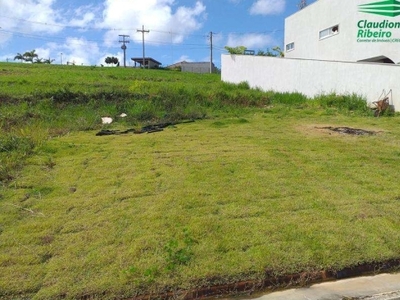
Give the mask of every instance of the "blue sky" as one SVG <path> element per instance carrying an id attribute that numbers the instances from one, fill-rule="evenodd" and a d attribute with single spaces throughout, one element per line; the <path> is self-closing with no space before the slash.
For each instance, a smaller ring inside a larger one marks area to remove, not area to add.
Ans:
<path id="1" fill-rule="evenodd" d="M 120 35 L 129 35 L 126 52 L 128 66 L 133 66 L 132 57 L 142 57 L 142 33 L 137 31 L 141 29 L 150 30 L 144 34 L 146 57 L 152 57 L 166 66 L 181 61 L 210 61 L 210 31 L 213 38 L 213 61 L 219 68 L 221 54 L 226 53 L 225 46 L 244 46 L 255 51 L 271 49 L 276 46 L 283 47 L 284 31 L 284 19 L 298 10 L 299 0 L 68 0 L 0 0 L 0 61 L 14 61 L 15 54 L 35 50 L 40 57 L 54 59 L 54 64 L 73 62 L 79 65 L 102 65 L 106 56 L 118 57 L 122 65 L 123 53 Z"/>

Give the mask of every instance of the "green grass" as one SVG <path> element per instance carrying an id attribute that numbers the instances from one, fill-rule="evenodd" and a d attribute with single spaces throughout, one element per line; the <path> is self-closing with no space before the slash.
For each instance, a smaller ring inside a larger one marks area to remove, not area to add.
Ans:
<path id="1" fill-rule="evenodd" d="M 71 88 L 81 98 L 72 105 L 67 98 L 55 104 L 43 96 L 35 96 L 27 78 L 27 93 L 3 92 L 11 102 L 0 106 L 2 121 L 0 156 L 3 167 L 7 159 L 17 165 L 10 167 L 0 189 L 0 298 L 13 299 L 75 299 L 80 297 L 121 298 L 144 294 L 183 290 L 246 280 L 256 280 L 304 271 L 335 270 L 364 263 L 399 258 L 400 248 L 399 191 L 400 163 L 398 116 L 373 118 L 365 114 L 364 106 L 353 111 L 357 96 L 338 96 L 338 106 L 332 95 L 318 99 L 306 99 L 302 96 L 248 90 L 244 83 L 237 87 L 220 83 L 218 77 L 180 74 L 160 71 L 143 73 L 140 85 L 152 89 L 148 81 L 161 82 L 153 98 L 161 94 L 171 101 L 175 89 L 178 100 L 171 108 L 171 112 L 186 99 L 178 96 L 184 94 L 199 99 L 204 116 L 192 123 L 178 124 L 154 134 L 95 136 L 102 127 L 98 118 L 105 113 L 117 115 L 123 104 L 129 113 L 147 111 L 135 107 L 137 101 L 146 108 L 147 103 L 134 94 L 151 95 L 139 88 L 129 91 L 133 83 L 120 79 L 128 96 L 126 103 L 117 99 L 108 102 L 97 98 L 98 90 L 94 89 L 87 98 Z M 377 131 L 374 136 L 347 136 L 321 129 L 326 126 L 345 126 Z M 130 70 L 78 68 L 77 76 L 82 72 L 109 72 L 110 76 L 141 76 Z M 142 125 L 150 120 L 136 118 L 120 120 L 106 128 L 125 128 Z M 7 65 L 9 72 L 34 72 L 36 66 Z M 90 78 L 86 82 L 70 74 L 71 82 L 80 81 L 91 89 Z M 147 106 L 161 120 L 157 106 Z M 198 81 L 199 90 L 189 84 Z M 258 95 L 257 103 L 252 102 L 252 95 Z M 41 95 L 47 93 L 44 85 Z"/>

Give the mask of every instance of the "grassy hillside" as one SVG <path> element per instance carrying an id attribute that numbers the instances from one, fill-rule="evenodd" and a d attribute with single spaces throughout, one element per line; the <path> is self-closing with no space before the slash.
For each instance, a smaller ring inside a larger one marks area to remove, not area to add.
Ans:
<path id="1" fill-rule="evenodd" d="M 1 118 L 0 151 L 2 174 L 0 192 L 0 299 L 123 298 L 168 292 L 178 295 L 180 291 L 247 280 L 261 281 L 266 278 L 307 271 L 337 270 L 362 264 L 400 258 L 399 182 L 400 170 L 400 129 L 398 116 L 373 118 L 363 100 L 353 95 L 329 95 L 307 100 L 304 96 L 250 90 L 244 83 L 237 86 L 224 83 L 215 75 L 200 75 L 161 71 L 105 68 L 41 66 L 17 64 L 1 64 L 0 75 Z M 123 130 L 166 121 L 178 122 L 187 119 L 196 120 L 190 123 L 178 123 L 153 134 L 127 134 L 96 136 L 100 129 Z M 346 135 L 329 129 L 343 126 L 371 131 L 371 135 Z M 102 126 L 100 117 L 110 115 L 115 122 Z M 127 114 L 126 118 L 117 117 L 123 112 Z"/>

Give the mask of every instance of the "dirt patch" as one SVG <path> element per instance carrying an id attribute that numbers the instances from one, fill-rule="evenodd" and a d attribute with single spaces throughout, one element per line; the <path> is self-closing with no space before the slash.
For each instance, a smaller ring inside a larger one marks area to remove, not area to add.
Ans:
<path id="1" fill-rule="evenodd" d="M 378 132 L 367 130 L 355 128 L 345 127 L 337 127 L 328 126 L 324 127 L 316 127 L 314 128 L 331 131 L 341 134 L 352 135 L 358 135 L 356 136 L 365 135 L 374 135 L 378 133 Z"/>
<path id="2" fill-rule="evenodd" d="M 143 127 L 139 129 L 135 128 L 128 129 L 123 131 L 117 130 L 112 130 L 104 129 L 97 133 L 96 132 L 96 136 L 115 135 L 126 134 L 131 133 L 135 134 L 150 133 L 159 132 L 164 130 L 164 128 L 177 125 L 177 124 L 190 123 L 194 122 L 194 120 L 186 120 L 188 121 L 173 122 L 169 122 L 154 124 L 148 125 Z"/>
<path id="3" fill-rule="evenodd" d="M 313 137 L 334 136 L 345 136 L 349 137 L 366 136 L 372 136 L 377 135 L 382 133 L 383 131 L 379 130 L 375 130 L 375 128 L 368 128 L 364 129 L 345 126 L 333 126 L 329 124 L 302 124 L 304 125 L 297 126 L 296 129 L 303 134 L 309 136 Z"/>

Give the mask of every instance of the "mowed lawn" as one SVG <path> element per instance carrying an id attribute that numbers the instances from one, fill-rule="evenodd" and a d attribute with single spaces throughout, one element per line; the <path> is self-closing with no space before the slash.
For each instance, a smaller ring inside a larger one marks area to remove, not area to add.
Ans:
<path id="1" fill-rule="evenodd" d="M 368 118 L 341 116 L 321 116 L 271 113 L 265 108 L 240 117 L 224 117 L 177 125 L 156 133 L 96 136 L 96 131 L 76 132 L 52 139 L 38 148 L 13 185 L 0 188 L 0 297 L 16 299 L 30 297 L 37 299 L 76 298 L 86 296 L 97 298 L 128 297 L 144 294 L 183 290 L 244 280 L 260 280 L 268 274 L 278 276 L 302 271 L 335 270 L 367 262 L 377 262 L 400 257 L 400 121 L 398 117 Z M 341 134 L 322 128 L 328 126 L 344 126 L 376 131 L 376 135 L 356 136 Z"/>

